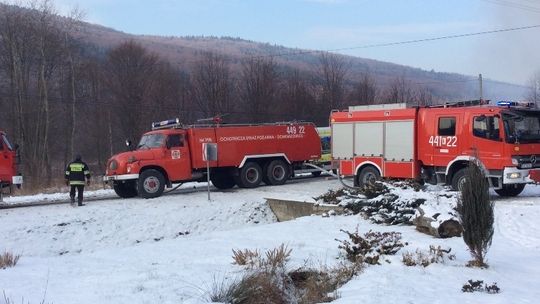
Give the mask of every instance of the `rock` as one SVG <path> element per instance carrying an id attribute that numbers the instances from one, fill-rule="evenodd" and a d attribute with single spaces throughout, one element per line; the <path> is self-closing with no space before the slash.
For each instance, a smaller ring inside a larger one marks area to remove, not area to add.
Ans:
<path id="1" fill-rule="evenodd" d="M 463 231 L 463 229 L 460 223 L 456 220 L 451 219 L 445 221 L 440 224 L 438 229 L 437 229 L 439 237 L 442 238 L 456 237 L 460 237 Z"/>

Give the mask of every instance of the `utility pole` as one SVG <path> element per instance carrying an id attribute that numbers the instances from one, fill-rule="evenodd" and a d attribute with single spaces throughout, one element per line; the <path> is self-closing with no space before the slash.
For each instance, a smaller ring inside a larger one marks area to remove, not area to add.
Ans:
<path id="1" fill-rule="evenodd" d="M 480 101 L 482 101 L 483 97 L 483 87 L 482 74 L 479 74 L 479 89 Z"/>

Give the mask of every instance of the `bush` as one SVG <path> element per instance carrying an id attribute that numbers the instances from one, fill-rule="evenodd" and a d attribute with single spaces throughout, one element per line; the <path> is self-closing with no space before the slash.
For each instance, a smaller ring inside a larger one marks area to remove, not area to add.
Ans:
<path id="1" fill-rule="evenodd" d="M 415 253 L 406 252 L 402 254 L 402 259 L 403 263 L 407 266 L 416 266 L 420 265 L 426 267 L 434 263 L 444 263 L 446 259 L 451 260 L 455 260 L 455 255 L 449 253 L 451 252 L 451 248 L 447 249 L 442 249 L 440 246 L 436 247 L 430 244 L 430 248 L 428 253 L 426 253 L 418 249 L 417 249 Z"/>
<path id="2" fill-rule="evenodd" d="M 401 241 L 401 233 L 397 232 L 383 232 L 385 233 L 369 231 L 362 236 L 358 233 L 358 230 L 353 233 L 344 230 L 340 230 L 349 236 L 350 240 L 336 240 L 341 243 L 338 248 L 345 250 L 347 259 L 353 263 L 360 262 L 373 265 L 380 264 L 379 261 L 381 255 L 393 255 L 399 251 L 404 245 Z"/>
<path id="3" fill-rule="evenodd" d="M 244 272 L 238 281 L 214 283 L 209 297 L 212 302 L 233 303 L 298 303 L 302 304 L 328 302 L 338 299 L 338 294 L 334 291 L 347 282 L 362 269 L 360 264 L 350 263 L 342 263 L 335 267 L 321 267 L 321 269 L 314 269 L 302 267 L 293 271 L 287 271 L 287 264 L 292 250 L 283 245 L 267 251 L 263 254 L 257 250 L 233 250 L 233 263 L 244 267 Z"/>
<path id="4" fill-rule="evenodd" d="M 4 269 L 10 267 L 14 267 L 17 263 L 20 257 L 20 255 L 14 255 L 13 253 L 5 251 L 1 256 L 0 254 L 0 269 Z"/>
<path id="5" fill-rule="evenodd" d="M 462 287 L 462 292 L 486 292 L 491 294 L 495 294 L 500 292 L 500 288 L 498 287 L 496 282 L 491 285 L 487 285 L 487 284 L 484 285 L 482 280 L 468 280 L 468 283 L 464 284 Z"/>
<path id="6" fill-rule="evenodd" d="M 458 212 L 463 229 L 463 238 L 473 258 L 468 264 L 468 266 L 487 267 L 485 261 L 485 257 L 491 244 L 494 231 L 493 227 L 494 219 L 494 208 L 489 196 L 489 184 L 487 179 L 482 170 L 477 162 L 471 162 L 467 168 L 466 178 L 461 191 L 461 197 L 458 201 Z"/>

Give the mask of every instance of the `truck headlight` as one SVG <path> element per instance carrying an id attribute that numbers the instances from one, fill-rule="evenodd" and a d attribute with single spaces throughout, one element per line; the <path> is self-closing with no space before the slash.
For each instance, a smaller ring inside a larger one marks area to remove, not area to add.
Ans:
<path id="1" fill-rule="evenodd" d="M 129 164 L 127 167 L 127 173 L 131 173 L 131 167 Z"/>
<path id="2" fill-rule="evenodd" d="M 509 173 L 507 174 L 507 178 L 512 179 L 516 179 L 521 178 L 521 173 L 519 172 L 512 172 L 514 173 Z"/>
<path id="3" fill-rule="evenodd" d="M 517 166 L 518 164 L 519 166 L 519 162 L 517 158 L 512 158 L 512 164 Z"/>

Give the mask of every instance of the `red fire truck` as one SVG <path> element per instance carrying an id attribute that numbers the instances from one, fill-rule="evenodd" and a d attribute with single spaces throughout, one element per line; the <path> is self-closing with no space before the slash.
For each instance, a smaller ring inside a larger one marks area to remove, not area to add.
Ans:
<path id="1" fill-rule="evenodd" d="M 306 161 L 319 159 L 321 154 L 321 143 L 315 127 L 312 123 L 280 123 L 253 125 L 229 125 L 221 124 L 184 126 L 176 119 L 153 124 L 152 131 L 145 133 L 134 151 L 126 152 L 112 156 L 107 165 L 105 181 L 111 182 L 116 193 L 121 197 L 127 198 L 139 195 L 144 198 L 159 197 L 163 192 L 166 185 L 169 189 L 175 183 L 181 183 L 191 181 L 206 181 L 208 165 L 212 184 L 218 189 L 228 189 L 237 185 L 243 188 L 257 187 L 262 181 L 269 185 L 280 185 L 285 183 L 293 173 L 294 169 Z M 216 160 L 205 161 L 205 146 L 212 144 L 217 151 Z"/>
<path id="2" fill-rule="evenodd" d="M 514 102 L 501 102 L 496 105 L 490 105 L 484 101 L 472 101 L 429 107 L 407 108 L 405 104 L 394 104 L 350 107 L 347 111 L 338 111 L 331 113 L 332 140 L 332 156 L 339 164 L 340 174 L 354 177 L 355 185 L 360 186 L 381 177 L 390 178 L 412 178 L 435 184 L 442 183 L 451 185 L 453 189 L 459 190 L 465 179 L 465 169 L 470 161 L 478 160 L 491 185 L 500 196 L 515 196 L 522 192 L 526 184 L 540 181 L 540 132 L 540 111 L 520 106 Z"/>
<path id="3" fill-rule="evenodd" d="M 13 184 L 14 185 L 20 186 L 23 180 L 21 176 L 17 172 L 18 157 L 17 150 L 17 146 L 13 146 L 8 139 L 5 132 L 0 131 L 0 199 L 6 187 L 11 194 Z"/>

